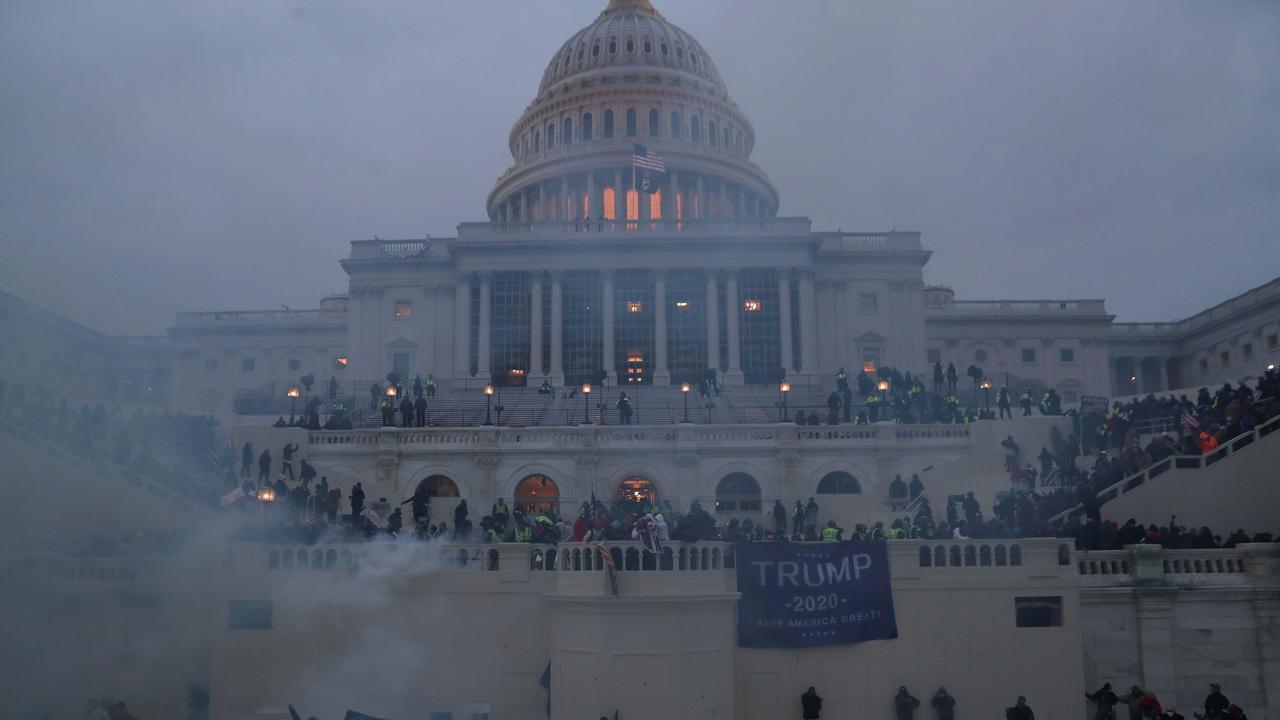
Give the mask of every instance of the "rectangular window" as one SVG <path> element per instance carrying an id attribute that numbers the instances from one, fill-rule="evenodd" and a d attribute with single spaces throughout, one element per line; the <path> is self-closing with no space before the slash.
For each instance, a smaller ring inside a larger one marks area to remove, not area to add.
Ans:
<path id="1" fill-rule="evenodd" d="M 1280 349 L 1280 334 L 1270 334 L 1267 339 L 1267 344 L 1268 350 L 1273 350 Z"/>
<path id="2" fill-rule="evenodd" d="M 410 378 L 410 367 L 411 365 L 409 353 L 395 353 L 393 356 L 393 370 L 403 381 Z"/>
<path id="3" fill-rule="evenodd" d="M 407 319 L 412 317 L 412 305 L 410 301 L 404 300 L 397 300 L 394 304 L 393 316 L 397 319 Z"/>
<path id="4" fill-rule="evenodd" d="M 1199 366 L 1200 374 L 1204 375 L 1208 373 L 1209 369 L 1209 361 L 1206 359 L 1201 359 L 1199 362 Z"/>
<path id="5" fill-rule="evenodd" d="M 1060 358 L 1062 363 L 1073 363 L 1075 360 L 1074 349 L 1068 348 L 1060 349 Z"/>
<path id="6" fill-rule="evenodd" d="M 491 366 L 488 370 L 497 385 L 524 386 L 530 365 L 531 276 L 525 271 L 503 271 L 493 273 L 491 312 Z"/>
<path id="7" fill-rule="evenodd" d="M 255 370 L 256 362 L 254 358 L 241 358 L 241 372 L 252 372 Z"/>
<path id="8" fill-rule="evenodd" d="M 1228 351 L 1220 352 L 1220 363 L 1222 367 L 1230 367 L 1231 361 L 1230 354 Z"/>
<path id="9" fill-rule="evenodd" d="M 878 296 L 873 293 L 860 294 L 860 311 L 866 313 L 873 313 L 878 311 Z"/>
<path id="10" fill-rule="evenodd" d="M 268 630 L 272 628 L 273 605 L 271 600 L 234 600 L 229 601 L 229 619 L 228 628 L 234 630 Z"/>
<path id="11" fill-rule="evenodd" d="M 781 367 L 781 345 L 777 271 L 773 270 L 741 270 L 739 274 L 739 296 L 734 304 L 725 306 L 735 310 L 734 305 L 741 307 L 739 318 L 739 333 L 741 365 L 747 383 L 758 384 L 774 382 L 777 369 Z"/>
<path id="12" fill-rule="evenodd" d="M 334 359 L 334 370 L 340 370 L 345 369 L 349 363 L 349 358 L 346 356 L 339 356 Z"/>
<path id="13" fill-rule="evenodd" d="M 1023 597 L 1015 598 L 1016 625 L 1020 628 L 1039 627 L 1061 627 L 1063 623 L 1062 604 L 1062 596 L 1047 596 L 1043 597 Z"/>
<path id="14" fill-rule="evenodd" d="M 207 372 L 217 372 L 218 368 L 218 363 L 217 359 L 205 359 L 205 368 Z"/>
<path id="15" fill-rule="evenodd" d="M 1247 343 L 1242 346 L 1243 359 L 1247 361 L 1253 359 L 1254 355 L 1254 349 L 1252 343 Z"/>
<path id="16" fill-rule="evenodd" d="M 941 359 L 941 351 L 936 349 L 927 351 L 927 359 L 928 363 L 933 364 L 940 363 Z"/>
<path id="17" fill-rule="evenodd" d="M 1030 364 L 1036 362 L 1036 349 L 1024 348 L 1021 352 L 1022 362 Z"/>
<path id="18" fill-rule="evenodd" d="M 864 370 L 868 372 L 872 372 L 879 367 L 880 355 L 879 347 L 864 347 L 862 350 L 862 357 Z"/>

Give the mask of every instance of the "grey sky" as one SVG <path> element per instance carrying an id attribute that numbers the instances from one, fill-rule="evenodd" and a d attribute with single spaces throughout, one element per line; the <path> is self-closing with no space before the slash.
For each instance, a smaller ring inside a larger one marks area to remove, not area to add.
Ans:
<path id="1" fill-rule="evenodd" d="M 606 0 L 500 0 L 345 2 L 226 0 L 199 2 L 9 0 L 0 5 L 0 287 L 105 332 L 159 333 L 179 310 L 315 306 L 321 294 L 346 288 L 338 262 L 353 238 L 451 236 L 458 221 L 482 219 L 485 194 L 509 162 L 505 135 L 535 91 L 546 63 L 562 42 L 603 8 Z M 823 0 L 654 0 L 664 15 L 702 40 L 757 132 L 755 157 L 782 191 L 782 214 L 811 216 L 822 229 L 919 229 L 934 254 L 925 279 L 955 287 L 962 297 L 1104 297 L 1123 321 L 1181 317 L 1280 274 L 1280 2 L 1029 0 L 942 2 Z"/>

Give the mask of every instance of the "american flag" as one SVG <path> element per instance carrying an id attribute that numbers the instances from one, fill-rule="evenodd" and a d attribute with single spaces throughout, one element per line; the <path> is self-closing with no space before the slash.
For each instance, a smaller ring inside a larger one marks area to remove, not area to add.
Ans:
<path id="1" fill-rule="evenodd" d="M 1193 431 L 1199 427 L 1199 422 L 1197 418 L 1190 413 L 1184 413 L 1181 423 L 1184 430 L 1189 432 Z"/>
<path id="2" fill-rule="evenodd" d="M 634 144 L 633 167 L 649 170 L 660 173 L 665 173 L 665 165 L 663 159 L 657 152 L 651 151 L 646 147 L 639 144 Z"/>

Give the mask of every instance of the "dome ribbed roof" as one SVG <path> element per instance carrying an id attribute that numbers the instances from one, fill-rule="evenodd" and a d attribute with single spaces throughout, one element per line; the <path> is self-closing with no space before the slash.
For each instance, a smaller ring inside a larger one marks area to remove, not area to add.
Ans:
<path id="1" fill-rule="evenodd" d="M 633 68 L 637 71 L 660 68 L 677 71 L 710 84 L 714 94 L 728 97 L 727 89 L 713 61 L 699 43 L 685 31 L 668 21 L 646 0 L 612 0 L 607 8 L 593 23 L 574 34 L 552 58 L 544 74 L 538 93 L 539 99 L 555 86 L 567 80 L 594 72 Z"/>

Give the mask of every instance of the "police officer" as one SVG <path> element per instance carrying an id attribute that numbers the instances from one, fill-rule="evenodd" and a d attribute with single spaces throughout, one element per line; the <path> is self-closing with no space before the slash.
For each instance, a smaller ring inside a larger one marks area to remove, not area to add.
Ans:
<path id="1" fill-rule="evenodd" d="M 1030 390 L 1025 390 L 1021 393 L 1020 400 L 1020 406 L 1023 412 L 1023 417 L 1029 417 L 1032 413 L 1032 404 L 1033 402 Z"/>
<path id="2" fill-rule="evenodd" d="M 825 542 L 835 542 L 839 541 L 841 532 L 834 520 L 829 520 L 826 527 L 822 530 L 822 540 Z"/>
<path id="3" fill-rule="evenodd" d="M 630 426 L 633 412 L 630 397 L 624 392 L 622 392 L 616 402 L 616 407 L 619 413 L 622 424 Z"/>

